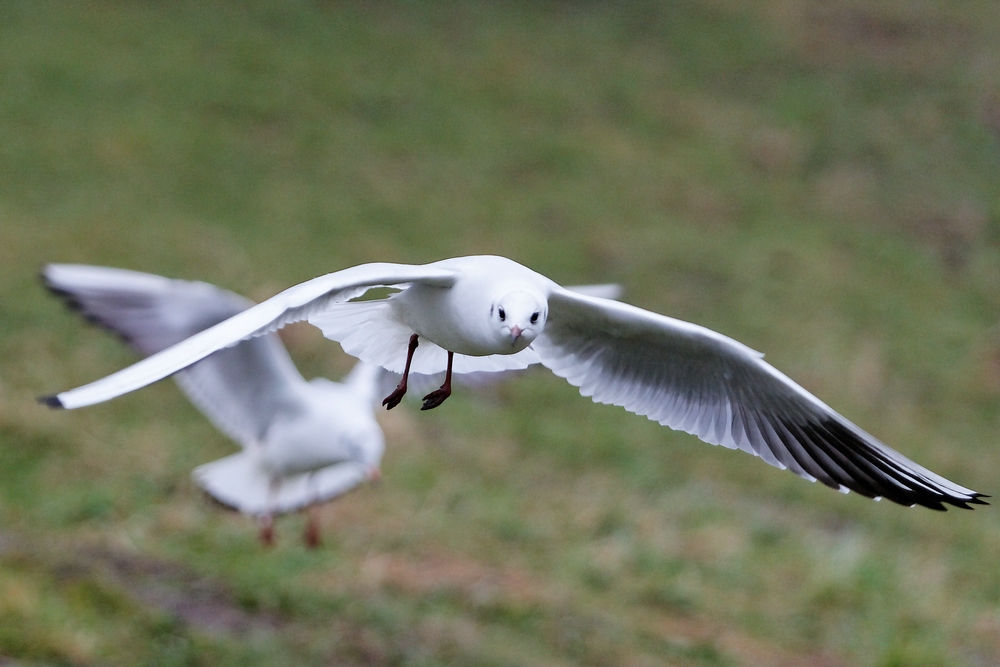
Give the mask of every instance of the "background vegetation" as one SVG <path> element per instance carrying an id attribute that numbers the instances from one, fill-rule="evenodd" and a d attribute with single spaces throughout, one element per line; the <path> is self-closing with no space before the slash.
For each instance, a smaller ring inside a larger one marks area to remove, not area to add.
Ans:
<path id="1" fill-rule="evenodd" d="M 0 14 L 0 663 L 26 665 L 822 665 L 1000 665 L 1000 519 L 994 508 L 937 513 L 845 496 L 610 407 L 594 405 L 545 371 L 479 392 L 465 391 L 429 415 L 406 405 L 382 418 L 389 442 L 382 485 L 362 489 L 324 509 L 324 548 L 309 553 L 300 545 L 301 518 L 282 519 L 275 550 L 260 549 L 251 520 L 220 511 L 202 498 L 187 477 L 192 467 L 234 450 L 168 382 L 103 405 L 69 413 L 46 411 L 33 398 L 101 377 L 135 359 L 117 340 L 80 322 L 40 288 L 35 273 L 47 261 L 102 264 L 211 281 L 260 299 L 306 278 L 367 261 L 423 262 L 472 252 L 508 255 L 564 283 L 620 281 L 634 304 L 718 329 L 768 354 L 769 360 L 860 425 L 930 468 L 985 493 L 1000 492 L 1000 178 L 1000 4 L 990 1 L 727 0 L 656 2 L 186 2 L 6 0 Z M 353 362 L 309 327 L 292 327 L 285 338 L 306 375 L 341 376 Z"/>

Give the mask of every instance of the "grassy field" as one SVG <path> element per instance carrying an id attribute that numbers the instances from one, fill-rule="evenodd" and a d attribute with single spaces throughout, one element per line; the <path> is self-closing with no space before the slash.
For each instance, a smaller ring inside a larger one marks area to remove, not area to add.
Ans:
<path id="1" fill-rule="evenodd" d="M 235 450 L 166 382 L 97 407 L 58 413 L 36 405 L 35 396 L 94 380 L 135 360 L 119 341 L 81 322 L 39 287 L 37 269 L 47 261 L 93 263 L 210 281 L 259 299 L 315 275 L 370 261 L 423 262 L 472 252 L 507 255 L 564 283 L 621 282 L 631 303 L 720 330 L 748 344 L 862 427 L 931 469 L 984 493 L 1000 494 L 1000 7 L 993 1 L 567 2 L 183 2 L 10 0 L 0 4 L 0 665 L 605 665 L 917 667 L 1000 664 L 1000 519 L 995 508 L 939 513 L 844 495 L 586 398 L 543 370 L 479 391 L 465 390 L 429 414 L 407 404 L 381 417 L 388 441 L 383 483 L 354 492 L 323 510 L 324 547 L 312 553 L 300 545 L 301 517 L 282 518 L 274 550 L 259 547 L 253 522 L 207 503 L 188 478 L 191 468 Z M 305 375 L 339 378 L 353 362 L 309 326 L 295 326 L 285 338 Z"/>

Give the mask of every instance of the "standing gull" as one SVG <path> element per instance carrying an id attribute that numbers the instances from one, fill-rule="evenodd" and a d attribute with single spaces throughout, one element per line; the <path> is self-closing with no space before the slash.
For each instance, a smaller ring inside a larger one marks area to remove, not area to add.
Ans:
<path id="1" fill-rule="evenodd" d="M 761 354 L 715 331 L 621 303 L 572 291 L 511 260 L 493 255 L 451 258 L 426 265 L 366 263 L 306 281 L 130 367 L 82 387 L 39 399 L 53 407 L 75 408 L 105 401 L 176 373 L 216 351 L 305 319 L 362 361 L 404 374 L 398 387 L 384 401 L 390 409 L 406 393 L 408 373 L 446 372 L 443 386 L 424 397 L 424 409 L 439 406 L 451 392 L 452 373 L 517 369 L 539 362 L 598 402 L 614 404 L 668 426 L 694 434 L 705 442 L 751 453 L 772 465 L 839 490 L 943 511 L 946 504 L 969 509 L 986 497 L 929 471 L 875 439 L 764 361 Z M 384 299 L 353 301 L 374 287 L 392 287 L 400 290 Z"/>
<path id="2" fill-rule="evenodd" d="M 277 335 L 270 333 L 216 352 L 173 376 L 191 401 L 218 429 L 243 446 L 243 451 L 197 467 L 192 474 L 195 481 L 219 503 L 260 519 L 262 542 L 273 543 L 273 515 L 305 509 L 308 516 L 304 538 L 310 548 L 319 545 L 319 530 L 314 507 L 346 492 L 366 480 L 378 478 L 384 446 L 383 434 L 374 417 L 381 368 L 360 362 L 342 384 L 319 378 L 307 382 L 299 373 Z M 91 266 L 49 264 L 41 274 L 48 288 L 68 301 L 89 320 L 116 332 L 141 355 L 153 355 L 254 305 L 248 299 L 206 283 L 177 280 L 126 270 Z"/>

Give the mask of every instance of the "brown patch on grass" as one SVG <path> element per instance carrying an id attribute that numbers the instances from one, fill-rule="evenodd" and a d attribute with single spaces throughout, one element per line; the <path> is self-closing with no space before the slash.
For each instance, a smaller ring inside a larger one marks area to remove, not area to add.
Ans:
<path id="1" fill-rule="evenodd" d="M 970 201 L 964 201 L 948 210 L 924 217 L 919 217 L 911 221 L 908 226 L 910 232 L 932 249 L 946 267 L 953 271 L 960 271 L 966 266 L 978 247 L 985 239 L 990 219 L 982 206 Z"/>
<path id="2" fill-rule="evenodd" d="M 775 127 L 760 127 L 750 135 L 747 152 L 748 158 L 755 168 L 765 173 L 779 175 L 790 174 L 797 170 L 806 159 L 808 151 L 807 143 L 801 134 L 785 128 Z"/>
<path id="3" fill-rule="evenodd" d="M 410 558 L 394 554 L 375 554 L 360 563 L 358 575 L 353 577 L 339 576 L 329 583 L 339 587 L 346 580 L 353 581 L 368 592 L 392 590 L 411 596 L 451 594 L 474 606 L 509 605 L 538 608 L 547 617 L 563 619 L 567 614 L 602 628 L 610 620 L 586 614 L 587 603 L 559 591 L 530 573 L 512 566 L 495 567 L 480 561 L 448 554 L 434 554 Z M 836 656 L 816 653 L 799 654 L 779 648 L 769 642 L 733 629 L 731 624 L 684 615 L 652 613 L 645 607 L 641 614 L 629 615 L 634 621 L 644 626 L 651 635 L 682 648 L 714 647 L 734 665 L 781 667 L 840 667 L 846 664 Z M 415 629 L 425 640 L 434 644 L 453 644 L 472 647 L 482 635 L 483 628 L 477 623 L 452 619 L 432 619 Z"/>
<path id="4" fill-rule="evenodd" d="M 195 629 L 220 634 L 237 634 L 264 629 L 275 629 L 282 625 L 281 620 L 269 612 L 251 611 L 242 606 L 223 585 L 193 572 L 175 563 L 140 555 L 99 549 L 87 552 L 81 562 L 92 572 L 100 572 L 122 588 L 135 601 L 147 607 L 166 614 Z"/>
<path id="5" fill-rule="evenodd" d="M 392 588 L 408 594 L 452 593 L 477 604 L 489 604 L 502 601 L 521 605 L 552 603 L 557 597 L 546 584 L 533 578 L 529 573 L 511 566 L 496 567 L 471 559 L 453 555 L 433 555 L 412 559 L 390 554 L 380 554 L 368 558 L 360 566 L 360 579 L 366 587 L 377 589 L 382 588 Z"/>
<path id="6" fill-rule="evenodd" d="M 809 3 L 800 14 L 800 39 L 804 53 L 819 60 L 837 62 L 860 57 L 882 65 L 910 71 L 923 70 L 944 64 L 969 42 L 969 30 L 956 22 L 909 12 L 851 4 L 847 2 L 828 3 Z"/>
<path id="7" fill-rule="evenodd" d="M 61 582 L 88 581 L 115 591 L 140 607 L 164 614 L 183 624 L 199 631 L 214 634 L 242 634 L 247 632 L 279 628 L 285 624 L 273 613 L 245 609 L 224 585 L 170 561 L 103 547 L 81 547 L 76 544 L 52 545 L 37 545 L 11 533 L 0 533 L 0 556 L 38 564 Z"/>
<path id="8" fill-rule="evenodd" d="M 714 646 L 737 664 L 747 666 L 788 667 L 839 667 L 847 664 L 838 658 L 822 654 L 797 655 L 780 649 L 764 641 L 749 636 L 743 633 L 722 627 L 715 623 L 701 619 L 667 616 L 658 616 L 650 622 L 648 626 L 652 633 L 673 644 L 681 646 L 710 645 Z"/>

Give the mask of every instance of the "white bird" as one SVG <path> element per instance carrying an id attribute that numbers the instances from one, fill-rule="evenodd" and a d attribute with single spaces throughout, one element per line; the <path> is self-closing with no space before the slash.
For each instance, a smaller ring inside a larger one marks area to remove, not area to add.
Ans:
<path id="1" fill-rule="evenodd" d="M 218 350 L 302 319 L 311 322 L 355 357 L 404 375 L 398 387 L 383 402 L 391 409 L 406 391 L 408 372 L 430 373 L 447 369 L 443 386 L 425 397 L 424 409 L 438 406 L 451 392 L 451 373 L 515 369 L 539 362 L 598 402 L 614 404 L 675 429 L 690 432 L 706 442 L 750 453 L 777 467 L 844 492 L 851 490 L 868 497 L 944 510 L 944 503 L 969 509 L 987 496 L 940 477 L 878 441 L 764 361 L 761 354 L 715 331 L 615 301 L 576 293 L 509 259 L 492 255 L 448 259 L 425 265 L 377 263 L 360 265 L 303 282 L 173 347 L 93 383 L 40 400 L 54 407 L 75 408 L 109 400 L 177 372 Z M 393 287 L 400 290 L 384 299 L 354 301 L 374 287 Z"/>
<path id="2" fill-rule="evenodd" d="M 260 518 L 262 540 L 269 545 L 273 540 L 273 515 L 305 509 L 308 515 L 305 537 L 308 546 L 319 545 L 319 532 L 314 506 L 340 495 L 367 480 L 379 478 L 384 445 L 383 433 L 374 418 L 381 368 L 359 362 L 342 384 L 319 378 L 307 382 L 298 371 L 276 333 L 270 333 L 218 351 L 173 376 L 191 401 L 218 429 L 242 445 L 243 451 L 194 468 L 193 479 L 209 494 L 223 505 Z M 177 280 L 126 270 L 91 266 L 50 264 L 41 273 L 48 288 L 63 297 L 89 320 L 116 332 L 139 353 L 151 356 L 254 305 L 248 299 L 206 283 Z"/>

